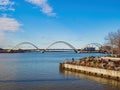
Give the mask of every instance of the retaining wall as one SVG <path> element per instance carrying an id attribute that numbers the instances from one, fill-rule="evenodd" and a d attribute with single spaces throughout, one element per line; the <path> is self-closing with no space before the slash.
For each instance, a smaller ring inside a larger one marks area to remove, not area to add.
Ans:
<path id="1" fill-rule="evenodd" d="M 105 69 L 97 68 L 90 67 L 75 65 L 62 63 L 61 62 L 60 67 L 61 69 L 66 70 L 77 72 L 82 72 L 88 74 L 90 74 L 103 77 L 109 78 L 113 79 L 120 80 L 120 71 L 109 70 Z"/>

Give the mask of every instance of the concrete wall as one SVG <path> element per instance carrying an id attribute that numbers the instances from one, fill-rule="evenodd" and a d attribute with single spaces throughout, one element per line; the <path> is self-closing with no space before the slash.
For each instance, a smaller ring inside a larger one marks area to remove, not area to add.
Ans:
<path id="1" fill-rule="evenodd" d="M 62 66 L 61 64 L 62 68 L 67 69 L 73 71 L 71 70 L 76 71 L 84 71 L 88 73 L 92 73 L 104 76 L 107 76 L 116 78 L 120 78 L 120 71 L 109 70 L 105 69 L 96 68 L 83 66 L 74 65 L 68 64 L 62 64 Z"/>

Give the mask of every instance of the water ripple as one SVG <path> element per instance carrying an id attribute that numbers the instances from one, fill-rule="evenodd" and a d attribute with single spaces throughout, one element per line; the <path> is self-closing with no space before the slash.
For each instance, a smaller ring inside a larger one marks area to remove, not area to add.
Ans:
<path id="1" fill-rule="evenodd" d="M 65 81 L 71 81 L 80 80 L 78 79 L 38 79 L 34 80 L 0 80 L 0 83 L 10 83 L 23 82 L 51 82 L 62 81 L 60 82 Z"/>

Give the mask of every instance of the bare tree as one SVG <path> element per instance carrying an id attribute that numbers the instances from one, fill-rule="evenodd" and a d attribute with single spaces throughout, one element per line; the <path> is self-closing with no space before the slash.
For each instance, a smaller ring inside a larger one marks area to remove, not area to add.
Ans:
<path id="1" fill-rule="evenodd" d="M 106 41 L 107 39 L 107 45 L 111 46 L 112 50 L 111 48 L 112 52 L 114 51 L 116 52 L 116 54 L 120 55 L 120 30 L 116 31 L 118 32 L 110 32 L 108 35 L 105 39 Z M 115 51 L 115 50 L 116 50 L 117 51 Z"/>

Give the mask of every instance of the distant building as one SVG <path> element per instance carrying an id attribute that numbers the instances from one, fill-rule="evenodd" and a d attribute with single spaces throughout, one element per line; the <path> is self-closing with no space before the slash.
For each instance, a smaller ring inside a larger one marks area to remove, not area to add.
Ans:
<path id="1" fill-rule="evenodd" d="M 95 51 L 95 47 L 87 47 L 82 50 L 89 51 Z"/>

